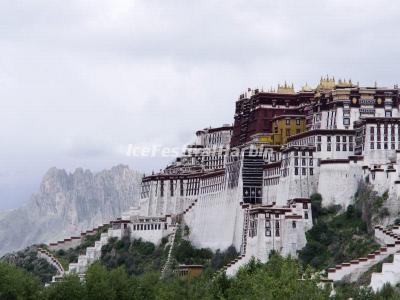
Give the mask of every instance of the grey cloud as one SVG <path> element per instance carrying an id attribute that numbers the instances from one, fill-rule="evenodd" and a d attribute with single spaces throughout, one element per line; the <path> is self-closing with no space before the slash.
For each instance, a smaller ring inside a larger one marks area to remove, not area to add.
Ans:
<path id="1" fill-rule="evenodd" d="M 396 83 L 400 61 L 397 53 L 400 43 L 397 32 L 400 3 L 393 1 L 346 1 L 342 0 L 314 1 L 260 1 L 228 0 L 222 1 L 144 0 L 130 1 L 126 0 L 16 1 L 7 0 L 0 4 L 0 138 L 0 168 L 6 175 L 17 169 L 19 176 L 8 178 L 7 194 L 0 185 L 9 200 L 13 191 L 22 185 L 33 187 L 49 167 L 55 166 L 72 170 L 79 166 L 96 170 L 106 168 L 119 163 L 128 163 L 131 167 L 147 171 L 159 168 L 168 161 L 161 159 L 132 159 L 115 150 L 130 144 L 159 144 L 177 147 L 193 139 L 192 133 L 199 128 L 233 122 L 234 101 L 241 92 L 249 87 L 269 87 L 285 80 L 292 81 L 298 89 L 306 82 L 313 86 L 323 74 L 346 77 L 364 84 L 378 83 L 389 86 Z M 18 206 L 22 199 L 6 201 Z"/>

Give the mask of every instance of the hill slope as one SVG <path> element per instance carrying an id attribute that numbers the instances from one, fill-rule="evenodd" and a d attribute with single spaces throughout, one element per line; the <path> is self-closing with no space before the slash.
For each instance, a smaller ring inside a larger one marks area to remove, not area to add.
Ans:
<path id="1" fill-rule="evenodd" d="M 89 171 L 79 168 L 73 173 L 68 173 L 64 170 L 52 168 L 46 173 L 42 181 L 39 192 L 33 195 L 27 204 L 0 217 L 0 254 L 21 249 L 32 244 L 46 243 L 65 238 L 109 221 L 120 216 L 122 212 L 135 202 L 139 193 L 141 175 L 125 166 L 121 165 L 94 174 Z"/>

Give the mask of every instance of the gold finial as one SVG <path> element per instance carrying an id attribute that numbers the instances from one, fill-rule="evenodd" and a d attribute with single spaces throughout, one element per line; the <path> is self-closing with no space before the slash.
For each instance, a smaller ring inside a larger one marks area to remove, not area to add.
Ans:
<path id="1" fill-rule="evenodd" d="M 329 79 L 329 75 L 326 75 L 326 77 L 321 77 L 320 83 L 317 87 L 317 89 L 323 89 L 327 90 L 332 89 L 335 87 L 335 81 L 334 77 L 330 78 Z"/>
<path id="2" fill-rule="evenodd" d="M 294 88 L 292 83 L 291 87 L 285 80 L 284 85 L 282 85 L 278 84 L 278 88 L 277 93 L 286 94 L 293 94 L 295 93 Z"/>
<path id="3" fill-rule="evenodd" d="M 309 91 L 307 92 L 312 91 L 313 91 L 313 88 L 310 87 L 306 81 L 306 84 L 302 87 L 301 91 L 305 92 Z"/>

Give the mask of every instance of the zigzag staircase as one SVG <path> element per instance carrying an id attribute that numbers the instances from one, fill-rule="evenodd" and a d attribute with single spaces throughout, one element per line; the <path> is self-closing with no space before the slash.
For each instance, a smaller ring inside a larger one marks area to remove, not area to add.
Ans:
<path id="1" fill-rule="evenodd" d="M 38 255 L 38 257 L 45 259 L 46 261 L 54 267 L 56 268 L 57 272 L 57 274 L 52 277 L 52 283 L 55 282 L 64 276 L 65 272 L 63 267 L 62 265 L 54 255 L 45 249 L 43 248 L 39 248 L 37 249 Z"/>
<path id="2" fill-rule="evenodd" d="M 70 263 L 69 268 L 66 274 L 77 274 L 83 280 L 89 266 L 93 263 L 101 258 L 101 251 L 102 247 L 108 243 L 109 239 L 115 237 L 121 239 L 123 234 L 122 229 L 114 229 L 110 228 L 107 232 L 101 233 L 100 240 L 96 241 L 94 246 L 90 247 L 87 247 L 84 255 L 79 255 L 77 263 Z"/>
<path id="3" fill-rule="evenodd" d="M 393 261 L 390 263 L 383 263 L 382 266 L 381 272 L 376 272 L 372 273 L 370 286 L 375 292 L 381 289 L 384 285 L 388 283 L 392 285 L 395 285 L 400 282 L 400 226 L 393 226 L 387 229 L 383 229 L 382 227 L 376 227 L 375 232 L 379 234 L 380 239 L 386 242 L 390 242 L 393 246 L 394 243 L 394 249 L 390 252 L 396 252 L 393 255 Z"/>
<path id="4" fill-rule="evenodd" d="M 182 215 L 185 215 L 186 214 L 194 207 L 198 200 L 196 198 L 189 206 L 188 208 L 183 211 Z"/>
<path id="5" fill-rule="evenodd" d="M 161 279 L 165 278 L 169 271 L 170 271 L 172 264 L 172 254 L 175 243 L 176 237 L 176 233 L 180 225 L 178 221 L 173 230 L 173 233 L 169 236 L 169 240 L 167 245 L 171 245 L 170 246 L 168 254 L 167 259 L 161 271 Z M 184 215 L 191 211 L 197 202 L 198 200 L 196 199 L 180 214 L 178 219 L 181 220 Z"/>
<path id="6" fill-rule="evenodd" d="M 175 243 L 176 235 L 176 233 L 179 227 L 179 224 L 176 224 L 172 234 L 170 235 L 168 243 L 170 246 L 168 254 L 167 259 L 161 271 L 161 275 L 160 279 L 163 279 L 167 275 L 171 268 L 172 262 L 172 254 Z"/>
<path id="7" fill-rule="evenodd" d="M 378 250 L 373 252 L 364 257 L 346 262 L 345 262 L 327 270 L 328 280 L 335 281 L 346 280 L 352 282 L 356 281 L 359 277 L 362 274 L 374 265 L 380 262 L 389 256 L 389 255 L 397 253 L 400 249 L 400 230 L 398 226 L 386 229 L 381 226 L 375 226 L 375 240 L 383 246 Z M 380 277 L 380 273 L 373 273 L 371 279 L 371 283 L 378 279 Z M 387 267 L 381 269 L 384 273 Z M 398 271 L 400 277 L 400 268 Z"/>

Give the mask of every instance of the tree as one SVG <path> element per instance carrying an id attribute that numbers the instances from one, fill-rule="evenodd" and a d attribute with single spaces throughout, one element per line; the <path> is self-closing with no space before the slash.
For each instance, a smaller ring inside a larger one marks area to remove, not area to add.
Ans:
<path id="1" fill-rule="evenodd" d="M 250 263 L 239 271 L 236 277 L 232 278 L 232 285 L 228 292 L 228 298 L 231 299 L 310 299 L 328 299 L 330 290 L 318 287 L 318 278 L 311 278 L 312 271 L 308 270 L 304 275 L 304 280 L 299 280 L 302 275 L 300 271 L 301 269 L 298 261 L 289 257 L 285 259 L 275 253 L 270 257 L 269 261 L 265 264 L 258 263 L 254 261 Z"/>
<path id="2" fill-rule="evenodd" d="M 0 299 L 14 300 L 15 299 L 28 299 L 26 300 L 34 299 L 38 299 L 42 288 L 39 281 L 34 277 L 26 272 L 14 266 L 4 262 L 0 262 Z"/>
<path id="3" fill-rule="evenodd" d="M 322 197 L 319 193 L 315 193 L 310 196 L 311 205 L 312 211 L 312 216 L 313 220 L 317 219 L 320 214 L 321 214 L 322 210 Z"/>
<path id="4" fill-rule="evenodd" d="M 109 273 L 105 267 L 95 262 L 89 269 L 86 274 L 86 280 L 87 300 L 111 300 L 116 299 L 116 294 L 112 287 L 110 282 Z"/>
<path id="5" fill-rule="evenodd" d="M 79 278 L 75 274 L 70 276 L 66 276 L 62 281 L 52 284 L 48 287 L 44 289 L 44 293 L 43 298 L 50 300 L 81 300 L 86 299 L 86 291 L 85 287 L 81 283 Z"/>

